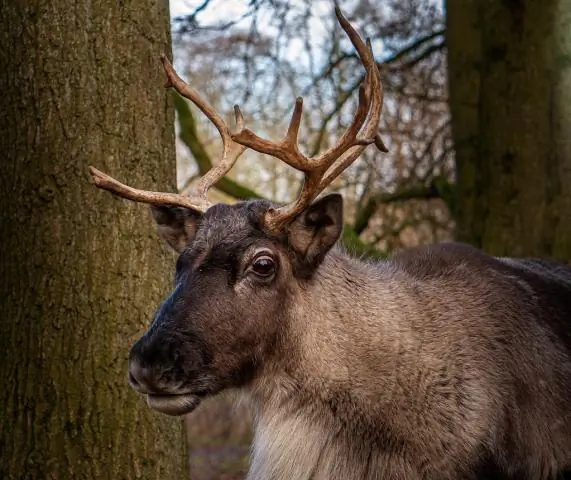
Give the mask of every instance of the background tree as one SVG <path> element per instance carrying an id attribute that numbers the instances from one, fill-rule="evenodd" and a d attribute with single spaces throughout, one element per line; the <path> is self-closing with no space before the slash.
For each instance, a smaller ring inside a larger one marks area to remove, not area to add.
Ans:
<path id="1" fill-rule="evenodd" d="M 152 412 L 126 382 L 127 350 L 144 329 L 167 290 L 174 263 L 155 235 L 146 209 L 97 190 L 88 179 L 87 165 L 92 163 L 133 184 L 164 190 L 175 189 L 175 164 L 172 108 L 168 106 L 159 54 L 170 49 L 168 12 L 164 3 L 147 0 L 136 2 L 75 2 L 56 0 L 49 2 L 2 2 L 0 8 L 0 122 L 2 159 L 0 163 L 1 219 L 0 320 L 0 478 L 80 479 L 184 478 L 185 464 L 180 422 Z"/>
<path id="2" fill-rule="evenodd" d="M 476 245 L 493 254 L 520 256 L 549 256 L 571 261 L 571 85 L 571 3 L 561 0 L 520 0 L 504 1 L 448 0 L 447 5 L 447 27 L 450 97 L 456 153 L 458 226 L 457 238 Z"/>

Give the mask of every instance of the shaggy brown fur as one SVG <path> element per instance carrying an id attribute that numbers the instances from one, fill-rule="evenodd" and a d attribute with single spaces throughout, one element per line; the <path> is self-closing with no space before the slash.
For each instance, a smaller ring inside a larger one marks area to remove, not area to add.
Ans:
<path id="1" fill-rule="evenodd" d="M 249 480 L 454 479 L 505 478 L 537 480 L 555 478 L 571 465 L 571 267 L 549 261 L 493 258 L 467 245 L 447 244 L 411 249 L 380 263 L 360 261 L 334 247 L 342 229 L 342 201 L 334 194 L 316 202 L 279 238 L 260 229 L 259 218 L 270 205 L 259 201 L 211 208 L 203 217 L 179 208 L 155 207 L 154 214 L 165 239 L 180 252 L 175 289 L 161 307 L 149 331 L 131 351 L 131 381 L 135 389 L 150 394 L 149 403 L 165 413 L 182 414 L 196 408 L 201 398 L 228 388 L 239 388 L 254 408 L 256 429 Z"/>

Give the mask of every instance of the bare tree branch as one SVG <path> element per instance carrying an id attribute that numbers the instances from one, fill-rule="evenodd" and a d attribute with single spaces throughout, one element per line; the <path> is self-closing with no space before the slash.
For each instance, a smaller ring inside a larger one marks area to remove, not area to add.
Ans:
<path id="1" fill-rule="evenodd" d="M 357 213 L 354 225 L 354 230 L 359 234 L 363 232 L 367 227 L 370 219 L 376 211 L 379 205 L 400 202 L 415 199 L 427 199 L 442 198 L 436 180 L 427 185 L 415 185 L 400 189 L 392 193 L 382 192 L 370 197 L 361 210 Z"/>

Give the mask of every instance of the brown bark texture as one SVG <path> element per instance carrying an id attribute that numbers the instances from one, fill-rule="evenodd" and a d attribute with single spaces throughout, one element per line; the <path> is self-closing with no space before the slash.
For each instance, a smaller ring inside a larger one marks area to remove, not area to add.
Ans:
<path id="1" fill-rule="evenodd" d="M 532 256 L 546 256 L 571 261 L 571 2 L 564 0 L 448 0 L 447 5 L 447 20 L 450 102 L 457 159 L 458 186 L 457 207 L 458 239 L 474 244 L 495 255 Z"/>
<path id="2" fill-rule="evenodd" d="M 56 0 L 47 1 L 0 1 L 0 190 L 2 246 L 0 264 L 0 479 L 183 479 L 187 471 L 181 422 L 150 411 L 144 400 L 127 385 L 127 357 L 130 346 L 148 325 L 155 310 L 168 291 L 174 265 L 173 258 L 159 242 L 146 207 L 125 201 L 93 187 L 86 167 L 91 164 L 134 186 L 175 191 L 175 160 L 172 106 L 165 91 L 159 53 L 170 53 L 170 39 L 168 5 L 150 0 L 79 2 Z"/>

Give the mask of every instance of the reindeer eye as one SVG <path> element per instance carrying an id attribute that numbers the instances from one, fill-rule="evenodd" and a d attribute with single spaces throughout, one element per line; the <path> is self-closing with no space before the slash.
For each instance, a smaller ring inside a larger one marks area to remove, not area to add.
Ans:
<path id="1" fill-rule="evenodd" d="M 257 275 L 261 277 L 269 277 L 274 274 L 276 265 L 274 261 L 271 257 L 263 255 L 255 259 L 250 269 Z"/>

